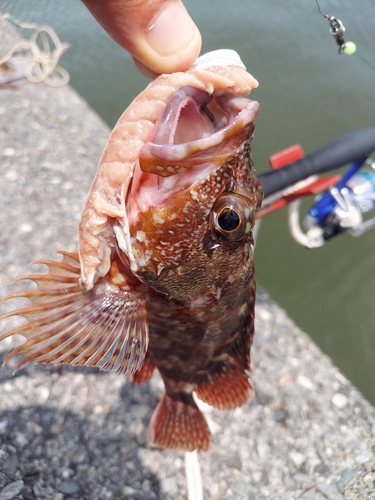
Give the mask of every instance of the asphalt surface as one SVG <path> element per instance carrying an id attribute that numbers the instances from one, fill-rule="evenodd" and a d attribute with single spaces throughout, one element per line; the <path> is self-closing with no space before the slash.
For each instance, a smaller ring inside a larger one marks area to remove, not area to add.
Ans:
<path id="1" fill-rule="evenodd" d="M 264 292 L 260 291 L 257 298 L 255 339 L 252 351 L 252 378 L 256 394 L 255 399 L 240 409 L 224 412 L 201 405 L 216 440 L 211 451 L 200 456 L 205 498 L 209 499 L 306 500 L 375 499 L 375 410 L 317 347 Z M 94 369 L 26 365 L 13 377 L 14 360 L 0 370 L 0 500 L 41 498 L 58 500 L 69 499 L 101 500 L 108 499 L 183 499 L 187 497 L 183 453 L 152 449 L 146 443 L 146 430 L 151 415 L 164 388 L 158 375 L 146 386 L 133 386 L 122 376 L 101 373 Z M 26 285 L 9 283 L 16 277 L 30 273 L 29 264 L 32 260 L 54 258 L 57 249 L 76 250 L 78 223 L 85 199 L 109 132 L 108 128 L 77 94 L 68 86 L 56 89 L 22 80 L 16 83 L 14 88 L 0 88 L 0 297 L 22 290 Z M 11 338 L 0 343 L 0 362 L 20 340 Z M 18 299 L 0 306 L 2 313 L 20 306 L 22 301 Z M 0 322 L 0 333 L 21 321 L 13 319 Z"/>

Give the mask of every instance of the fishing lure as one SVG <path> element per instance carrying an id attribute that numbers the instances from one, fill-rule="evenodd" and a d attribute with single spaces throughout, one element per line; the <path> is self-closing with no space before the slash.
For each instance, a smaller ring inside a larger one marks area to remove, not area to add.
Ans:
<path id="1" fill-rule="evenodd" d="M 344 53 L 348 55 L 352 55 L 356 52 L 357 48 L 355 43 L 351 41 L 345 42 L 344 37 L 346 30 L 345 26 L 343 25 L 342 21 L 333 16 L 327 14 L 323 14 L 321 10 L 319 5 L 318 0 L 316 2 L 319 12 L 324 18 L 328 20 L 330 27 L 330 33 L 333 37 L 339 47 L 339 54 Z"/>

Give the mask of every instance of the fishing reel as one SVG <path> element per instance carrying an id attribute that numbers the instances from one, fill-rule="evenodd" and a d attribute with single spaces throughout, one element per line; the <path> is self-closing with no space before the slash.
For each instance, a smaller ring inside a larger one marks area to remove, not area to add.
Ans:
<path id="1" fill-rule="evenodd" d="M 370 159 L 371 152 L 375 150 L 375 126 L 357 130 L 341 136 L 306 155 L 301 145 L 296 144 L 273 154 L 269 159 L 271 170 L 257 176 L 263 187 L 264 197 L 262 207 L 256 217 L 260 219 L 289 205 L 289 228 L 292 235 L 299 244 L 309 248 L 319 247 L 334 236 L 343 233 L 359 236 L 375 225 L 375 216 L 369 219 L 368 215 L 375 206 L 375 161 Z M 300 221 L 300 211 L 301 199 L 314 197 L 313 203 L 304 219 L 302 231 Z M 323 173 L 330 172 L 349 164 L 344 172 L 322 177 Z"/>
<path id="2" fill-rule="evenodd" d="M 375 217 L 365 220 L 363 216 L 375 208 L 375 172 L 353 172 L 361 167 L 363 163 L 359 164 L 354 164 L 344 176 L 324 193 L 316 197 L 314 203 L 305 217 L 303 222 L 306 232 L 302 230 L 299 223 L 300 217 L 300 199 L 293 201 L 289 207 L 289 227 L 292 235 L 298 243 L 309 248 L 314 248 L 322 246 L 333 237 L 339 234 L 346 233 L 356 237 L 360 236 L 375 225 Z M 368 162 L 374 171 L 375 162 Z"/>

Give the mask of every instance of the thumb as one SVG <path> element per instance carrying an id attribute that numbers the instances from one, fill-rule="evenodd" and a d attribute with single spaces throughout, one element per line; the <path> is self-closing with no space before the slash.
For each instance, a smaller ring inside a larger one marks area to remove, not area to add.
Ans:
<path id="1" fill-rule="evenodd" d="M 114 40 L 132 55 L 139 69 L 144 73 L 149 73 L 148 69 L 157 74 L 183 71 L 189 68 L 198 56 L 201 48 L 201 36 L 198 29 L 187 12 L 181 0 L 82 0 L 96 19 Z"/>

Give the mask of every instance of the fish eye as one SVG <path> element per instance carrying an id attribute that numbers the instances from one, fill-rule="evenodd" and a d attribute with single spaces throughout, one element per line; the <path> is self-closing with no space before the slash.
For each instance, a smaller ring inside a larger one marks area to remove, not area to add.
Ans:
<path id="1" fill-rule="evenodd" d="M 254 210 L 249 201 L 245 198 L 234 193 L 223 193 L 216 201 L 211 211 L 210 218 L 210 227 L 214 234 L 223 238 L 229 241 L 238 241 L 244 238 L 247 233 L 250 233 L 254 220 Z"/>
<path id="2" fill-rule="evenodd" d="M 222 231 L 230 233 L 234 231 L 238 228 L 241 223 L 241 216 L 234 208 L 230 206 L 225 206 L 227 207 L 223 207 L 217 216 L 217 223 Z"/>

